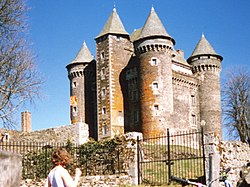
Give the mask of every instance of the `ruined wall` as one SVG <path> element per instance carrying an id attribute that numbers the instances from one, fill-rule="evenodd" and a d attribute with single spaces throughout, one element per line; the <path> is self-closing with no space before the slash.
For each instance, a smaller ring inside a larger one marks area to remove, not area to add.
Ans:
<path id="1" fill-rule="evenodd" d="M 221 167 L 224 169 L 229 168 L 230 166 L 231 170 L 228 175 L 229 180 L 233 183 L 233 186 L 236 186 L 237 183 L 240 179 L 240 170 L 241 172 L 243 166 L 247 166 L 245 165 L 250 162 L 250 146 L 247 144 L 243 143 L 239 141 L 222 141 L 220 145 L 219 144 L 219 148 L 221 152 Z"/>
<path id="2" fill-rule="evenodd" d="M 68 139 L 72 141 L 72 143 L 81 144 L 85 143 L 88 139 L 89 136 L 88 125 L 84 123 L 78 123 L 74 125 L 55 127 L 57 128 L 51 128 L 43 130 L 33 131 L 28 133 L 28 132 L 8 131 L 10 138 L 9 139 L 10 141 L 23 142 L 47 142 L 66 143 Z M 7 132 L 7 131 L 1 129 L 0 132 Z"/>

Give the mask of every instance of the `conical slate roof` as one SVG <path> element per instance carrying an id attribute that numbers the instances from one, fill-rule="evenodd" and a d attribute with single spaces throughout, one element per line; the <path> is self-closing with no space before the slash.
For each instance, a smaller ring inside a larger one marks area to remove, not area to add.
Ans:
<path id="1" fill-rule="evenodd" d="M 107 34 L 117 34 L 128 35 L 128 31 L 127 33 L 120 19 L 118 14 L 117 13 L 116 8 L 114 8 L 109 18 L 104 27 L 100 33 L 96 38 L 98 38 Z"/>
<path id="2" fill-rule="evenodd" d="M 87 62 L 92 62 L 90 61 L 94 60 L 94 58 L 90 51 L 89 50 L 85 42 L 84 42 L 81 48 L 76 56 L 76 57 L 72 62 L 72 63 Z"/>
<path id="3" fill-rule="evenodd" d="M 174 40 L 167 32 L 161 21 L 155 11 L 153 7 L 152 7 L 148 17 L 142 29 L 139 37 L 137 38 L 140 39 L 152 36 L 161 36 L 166 37 L 172 40 L 175 45 L 175 41 Z"/>
<path id="4" fill-rule="evenodd" d="M 202 36 L 195 48 L 190 58 L 195 56 L 206 55 L 210 55 L 221 56 L 217 54 L 211 45 L 207 40 L 204 35 L 203 33 Z"/>
<path id="5" fill-rule="evenodd" d="M 137 29 L 132 32 L 130 36 L 130 39 L 133 43 L 133 41 L 137 40 L 140 35 L 141 31 L 141 27 L 140 29 Z"/>

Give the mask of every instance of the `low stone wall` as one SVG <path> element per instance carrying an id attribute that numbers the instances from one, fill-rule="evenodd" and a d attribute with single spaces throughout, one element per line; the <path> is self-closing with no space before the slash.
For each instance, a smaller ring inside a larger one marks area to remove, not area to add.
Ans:
<path id="1" fill-rule="evenodd" d="M 250 162 L 250 146 L 247 144 L 243 143 L 239 141 L 222 141 L 219 147 L 221 154 L 221 164 L 220 164 L 222 169 L 231 168 L 231 170 L 228 174 L 228 178 L 233 184 L 233 186 L 236 186 L 237 183 L 240 179 L 240 170 L 241 172 L 243 166 L 246 166 L 247 163 Z"/>
<path id="2" fill-rule="evenodd" d="M 88 141 L 89 134 L 88 125 L 84 123 L 77 123 L 77 124 L 65 126 L 62 126 L 54 128 L 50 128 L 48 129 L 29 132 L 8 131 L 6 130 L 0 129 L 0 133 L 2 133 L 2 134 L 7 132 L 9 135 L 9 141 L 24 142 L 47 142 L 66 143 L 68 139 L 69 140 L 71 140 L 73 144 L 74 143 L 78 144 L 82 144 Z"/>
<path id="3" fill-rule="evenodd" d="M 20 186 L 21 181 L 22 165 L 22 160 L 21 155 L 16 154 L 8 152 L 2 151 L 0 151 L 0 169 L 1 173 L 0 178 L 0 186 L 3 187 L 15 187 Z"/>
<path id="4" fill-rule="evenodd" d="M 126 186 L 130 186 L 131 184 L 131 177 L 127 175 L 108 175 L 106 176 L 89 176 L 81 177 L 79 183 L 78 187 L 113 187 Z M 39 181 L 32 180 L 28 179 L 29 180 L 22 181 L 21 187 L 35 187 L 33 186 L 40 187 L 44 187 L 44 185 L 46 181 L 46 179 L 43 179 Z"/>

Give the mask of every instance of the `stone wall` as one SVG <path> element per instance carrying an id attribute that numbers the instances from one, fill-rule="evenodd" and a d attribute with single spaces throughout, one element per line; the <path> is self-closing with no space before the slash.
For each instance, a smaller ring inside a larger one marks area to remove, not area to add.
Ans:
<path id="1" fill-rule="evenodd" d="M 241 172 L 243 166 L 247 166 L 245 165 L 250 162 L 250 146 L 247 144 L 243 143 L 239 141 L 222 141 L 220 145 L 219 146 L 221 154 L 221 164 L 220 164 L 222 169 L 231 168 L 231 170 L 228 174 L 229 181 L 230 180 L 233 184 L 233 186 L 236 186 L 237 183 L 240 179 L 240 170 Z"/>
<path id="2" fill-rule="evenodd" d="M 77 123 L 77 124 L 66 126 L 62 126 L 54 128 L 50 128 L 48 129 L 29 132 L 8 131 L 2 129 L 1 128 L 0 133 L 4 134 L 2 133 L 8 132 L 9 136 L 10 136 L 9 141 L 24 142 L 47 142 L 66 143 L 68 139 L 69 140 L 71 140 L 73 144 L 74 143 L 78 144 L 82 144 L 88 141 L 89 133 L 88 129 L 88 125 L 84 123 Z"/>
<path id="3" fill-rule="evenodd" d="M 78 185 L 80 187 L 112 187 L 127 186 L 131 186 L 131 177 L 127 175 L 107 175 L 105 176 L 86 176 L 80 177 L 80 179 Z M 43 179 L 39 181 L 33 180 L 27 179 L 29 180 L 22 181 L 21 186 L 19 187 L 35 187 L 33 186 L 40 187 L 44 187 L 45 182 L 46 184 L 46 179 Z"/>
<path id="4" fill-rule="evenodd" d="M 16 154 L 8 152 L 2 151 L 0 151 L 0 169 L 1 173 L 0 178 L 0 186 L 3 187 L 15 187 L 20 186 L 21 181 L 22 165 L 22 160 L 21 155 Z"/>

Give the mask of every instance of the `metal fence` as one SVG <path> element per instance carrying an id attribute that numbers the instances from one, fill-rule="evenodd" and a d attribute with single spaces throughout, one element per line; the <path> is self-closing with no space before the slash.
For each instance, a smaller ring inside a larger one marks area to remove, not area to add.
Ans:
<path id="1" fill-rule="evenodd" d="M 73 173 L 76 167 L 81 168 L 83 175 L 92 175 L 115 174 L 123 172 L 123 160 L 120 154 L 119 149 L 111 149 L 107 144 L 107 147 L 103 146 L 98 149 L 90 149 L 90 148 L 67 143 L 47 143 L 25 142 L 0 142 L 0 150 L 8 151 L 20 154 L 22 155 L 22 179 L 33 179 L 46 178 L 49 172 L 52 167 L 51 156 L 53 151 L 57 148 L 61 147 L 65 147 L 72 156 L 72 163 L 68 166 L 68 170 Z"/>
<path id="2" fill-rule="evenodd" d="M 157 186 L 169 184 L 171 180 L 171 176 L 190 179 L 195 180 L 201 182 L 205 181 L 205 157 L 204 152 L 203 133 L 203 129 L 200 131 L 196 130 L 186 131 L 187 132 L 170 133 L 168 129 L 166 136 L 162 136 L 151 138 L 149 138 L 138 141 L 138 168 L 139 174 L 138 181 L 140 185 L 142 183 L 150 185 L 157 185 Z"/>

